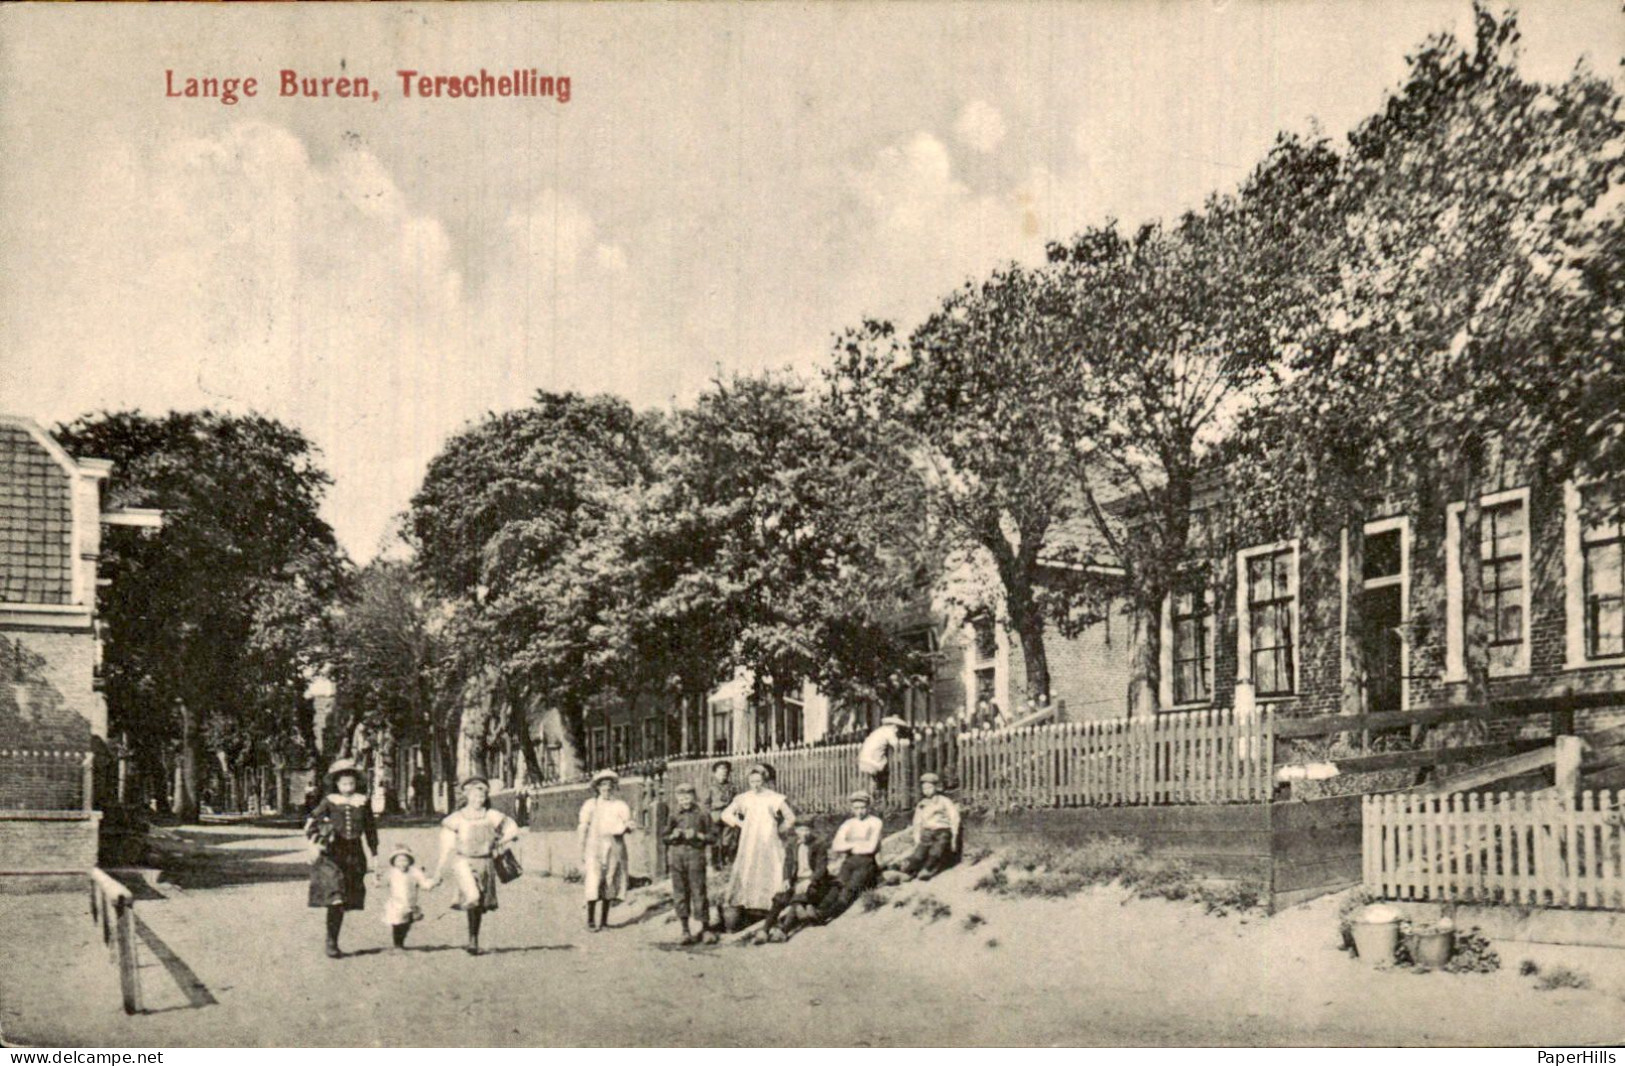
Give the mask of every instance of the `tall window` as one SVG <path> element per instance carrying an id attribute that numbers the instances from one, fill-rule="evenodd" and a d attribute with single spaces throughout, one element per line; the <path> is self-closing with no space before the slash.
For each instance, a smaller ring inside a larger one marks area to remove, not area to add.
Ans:
<path id="1" fill-rule="evenodd" d="M 1481 523 L 1481 552 L 1483 576 L 1482 599 L 1491 647 L 1516 650 L 1523 640 L 1525 600 L 1524 575 L 1524 557 L 1526 512 L 1521 500 L 1512 500 L 1483 509 Z"/>
<path id="2" fill-rule="evenodd" d="M 662 733 L 662 719 L 658 716 L 649 716 L 642 721 L 642 740 L 640 757 L 646 759 L 657 758 L 665 754 Z"/>
<path id="3" fill-rule="evenodd" d="M 804 738 L 804 728 L 805 708 L 802 699 L 786 697 L 780 704 L 781 719 L 778 732 L 779 744 L 800 744 Z"/>
<path id="4" fill-rule="evenodd" d="M 595 770 L 609 766 L 609 747 L 608 728 L 600 726 L 593 729 L 591 734 L 590 755 L 592 766 Z"/>
<path id="5" fill-rule="evenodd" d="M 990 662 L 996 659 L 998 651 L 997 633 L 994 619 L 986 614 L 973 619 L 974 642 L 977 663 Z"/>
<path id="6" fill-rule="evenodd" d="M 611 765 L 623 765 L 631 761 L 631 725 L 622 723 L 611 726 L 610 753 Z"/>
<path id="7" fill-rule="evenodd" d="M 1290 548 L 1252 556 L 1246 559 L 1248 629 L 1250 637 L 1251 670 L 1256 695 L 1260 697 L 1288 695 L 1294 691 L 1293 615 L 1294 611 L 1294 551 Z"/>
<path id="8" fill-rule="evenodd" d="M 1588 660 L 1625 655 L 1625 619 L 1622 615 L 1622 588 L 1625 584 L 1625 521 L 1620 496 L 1602 485 L 1584 491 L 1582 503 L 1580 542 L 1583 574 L 1583 614 L 1585 655 Z"/>
<path id="9" fill-rule="evenodd" d="M 1175 704 L 1202 702 L 1211 698 L 1211 681 L 1208 655 L 1211 621 L 1211 612 L 1207 597 L 1201 589 L 1177 593 L 1172 599 L 1173 611 L 1172 637 L 1173 695 Z"/>

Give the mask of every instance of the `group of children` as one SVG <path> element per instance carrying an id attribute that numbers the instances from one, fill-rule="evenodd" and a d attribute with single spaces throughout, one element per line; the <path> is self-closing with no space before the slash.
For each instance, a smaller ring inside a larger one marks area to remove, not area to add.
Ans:
<path id="1" fill-rule="evenodd" d="M 757 943 L 783 941 L 805 925 L 826 923 L 838 916 L 883 879 L 880 850 L 884 834 L 883 820 L 872 812 L 874 796 L 861 789 L 849 794 L 850 813 L 826 845 L 807 821 L 796 821 L 793 812 L 779 823 L 788 833 L 779 832 L 777 848 L 782 846 L 782 866 L 760 929 L 752 939 Z M 719 759 L 714 765 L 704 808 L 694 785 L 682 782 L 674 791 L 675 804 L 661 838 L 666 846 L 674 909 L 682 928 L 682 944 L 718 941 L 723 925 L 721 909 L 713 913 L 707 882 L 708 868 L 725 869 L 739 861 L 741 820 L 737 815 L 731 763 Z M 921 798 L 913 810 L 913 852 L 894 865 L 889 880 L 930 879 L 955 861 L 961 825 L 959 807 L 942 792 L 939 775 L 928 773 L 920 777 Z M 749 771 L 754 791 L 773 778 L 772 767 L 757 764 Z M 742 898 L 729 898 L 730 909 L 759 913 Z M 730 896 L 744 896 L 738 869 L 730 881 Z M 840 859 L 838 871 L 831 874 L 831 857 Z"/>

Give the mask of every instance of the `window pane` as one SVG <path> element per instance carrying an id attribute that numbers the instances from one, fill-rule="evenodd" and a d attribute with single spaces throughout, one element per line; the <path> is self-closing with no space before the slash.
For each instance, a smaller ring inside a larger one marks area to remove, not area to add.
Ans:
<path id="1" fill-rule="evenodd" d="M 1499 642 L 1516 642 L 1522 640 L 1522 604 L 1514 603 L 1502 603 L 1492 624 L 1494 628 L 1493 638 Z"/>
<path id="2" fill-rule="evenodd" d="M 1368 581 L 1386 577 L 1398 576 L 1401 572 L 1401 531 L 1397 529 L 1367 536 L 1364 543 L 1364 557 L 1362 571 L 1363 580 Z"/>
<path id="3" fill-rule="evenodd" d="M 1592 600 L 1588 605 L 1588 619 L 1590 631 L 1589 654 L 1594 657 L 1625 654 L 1625 610 L 1619 598 L 1608 600 Z"/>
<path id="4" fill-rule="evenodd" d="M 1625 503 L 1616 487 L 1604 485 L 1590 486 L 1584 490 L 1581 509 L 1582 535 L 1586 541 L 1620 538 L 1622 525 L 1625 525 L 1625 514 L 1621 513 Z"/>
<path id="5" fill-rule="evenodd" d="M 1615 541 L 1606 545 L 1589 547 L 1585 551 L 1586 592 L 1588 596 L 1618 597 L 1621 593 L 1622 578 L 1621 567 L 1621 542 Z"/>
<path id="6" fill-rule="evenodd" d="M 1249 601 L 1255 603 L 1269 599 L 1269 581 L 1268 558 L 1256 557 L 1248 560 Z"/>

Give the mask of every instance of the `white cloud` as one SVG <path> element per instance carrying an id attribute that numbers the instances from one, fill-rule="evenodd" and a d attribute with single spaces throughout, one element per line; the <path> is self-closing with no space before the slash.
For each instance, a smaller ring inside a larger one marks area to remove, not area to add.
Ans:
<path id="1" fill-rule="evenodd" d="M 977 152 L 985 154 L 990 153 L 1001 143 L 1006 133 L 1005 123 L 999 110 L 983 100 L 978 99 L 970 102 L 961 110 L 955 125 L 955 135 L 961 143 Z"/>
<path id="2" fill-rule="evenodd" d="M 330 159 L 313 159 L 300 138 L 274 124 L 246 121 L 208 137 L 177 137 L 139 149 L 124 139 L 99 145 L 84 167 L 90 185 L 53 189 L 42 209 L 79 220 L 30 253 L 35 268 L 0 295 L 0 319 L 8 320 L 7 403 L 47 418 L 67 418 L 100 406 L 158 411 L 201 406 L 266 412 L 297 426 L 322 448 L 335 483 L 329 514 L 343 542 L 358 555 L 370 554 L 393 513 L 404 507 L 446 435 L 482 412 L 521 404 L 538 388 L 606 389 L 632 395 L 638 387 L 638 286 L 621 245 L 605 239 L 581 205 L 549 189 L 501 219 L 477 287 L 466 281 L 453 240 L 439 218 L 415 210 L 386 167 L 366 149 L 346 148 Z"/>

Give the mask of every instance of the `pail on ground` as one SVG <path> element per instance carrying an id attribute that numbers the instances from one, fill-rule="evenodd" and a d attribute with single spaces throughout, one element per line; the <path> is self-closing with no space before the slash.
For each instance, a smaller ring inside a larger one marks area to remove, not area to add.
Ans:
<path id="1" fill-rule="evenodd" d="M 1387 921 L 1356 921 L 1351 924 L 1356 951 L 1361 960 L 1373 965 L 1393 961 L 1398 941 L 1398 919 Z"/>
<path id="2" fill-rule="evenodd" d="M 1441 931 L 1415 935 L 1409 938 L 1408 947 L 1413 960 L 1416 964 L 1432 968 L 1442 968 L 1449 960 L 1453 952 L 1454 931 Z"/>

